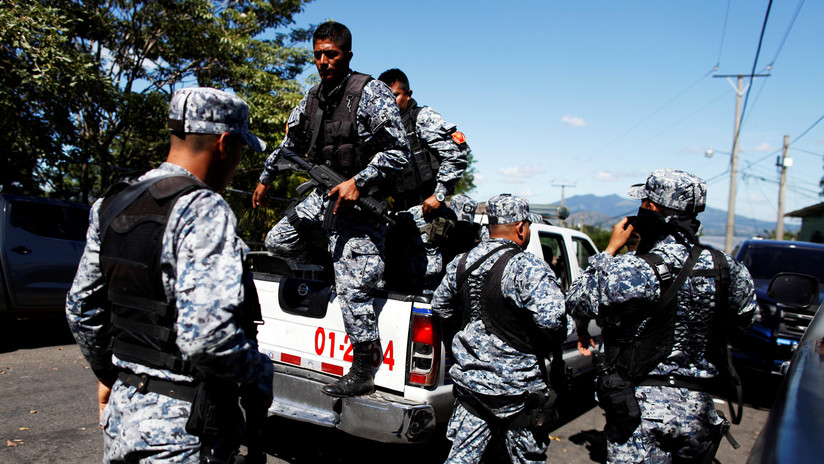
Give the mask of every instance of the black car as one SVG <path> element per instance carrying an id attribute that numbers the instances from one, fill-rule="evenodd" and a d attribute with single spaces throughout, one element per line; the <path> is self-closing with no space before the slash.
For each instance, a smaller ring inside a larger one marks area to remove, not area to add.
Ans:
<path id="1" fill-rule="evenodd" d="M 782 366 L 790 360 L 797 345 L 814 316 L 819 303 L 824 299 L 824 295 L 819 295 L 818 303 L 803 307 L 795 307 L 778 303 L 767 295 L 767 290 L 773 277 L 780 272 L 800 273 L 815 276 L 820 282 L 824 282 L 824 245 L 808 242 L 750 239 L 741 243 L 734 253 L 735 258 L 747 267 L 755 282 L 758 311 L 752 328 L 745 334 L 734 334 L 731 339 L 733 354 L 738 365 L 761 372 L 777 374 L 781 373 Z"/>

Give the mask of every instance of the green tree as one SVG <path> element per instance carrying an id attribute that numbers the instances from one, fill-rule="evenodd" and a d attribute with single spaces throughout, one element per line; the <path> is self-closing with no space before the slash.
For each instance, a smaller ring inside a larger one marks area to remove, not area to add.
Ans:
<path id="1" fill-rule="evenodd" d="M 85 89 L 92 89 L 94 84 L 100 77 L 91 58 L 78 51 L 71 43 L 69 31 L 78 21 L 58 9 L 39 2 L 3 2 L 0 6 L 0 143 L 4 168 L 0 170 L 0 189 L 9 192 L 40 194 L 43 188 L 50 188 L 47 176 L 50 167 L 58 166 L 67 159 L 62 147 L 74 145 L 76 133 L 72 118 L 80 108 L 81 96 Z"/>
<path id="2" fill-rule="evenodd" d="M 30 4 L 15 2 L 0 5 L 0 67 L 3 124 L 0 131 L 6 158 L 14 168 L 0 178 L 0 188 L 37 194 L 47 191 L 55 195 L 88 201 L 99 195 L 114 177 L 126 170 L 145 171 L 162 161 L 168 149 L 166 118 L 169 98 L 174 89 L 193 84 L 231 90 L 250 102 L 252 128 L 272 145 L 281 139 L 289 111 L 301 98 L 301 86 L 295 79 L 312 58 L 306 47 L 297 45 L 312 36 L 307 29 L 284 30 L 293 23 L 293 16 L 301 10 L 306 0 L 240 0 L 229 2 L 198 0 L 36 0 Z M 265 155 L 246 155 L 235 183 L 247 181 Z"/>
<path id="3" fill-rule="evenodd" d="M 463 176 L 456 184 L 454 189 L 454 193 L 468 194 L 475 189 L 474 176 L 477 171 L 474 165 L 474 156 L 470 153 L 467 158 L 468 164 Z"/>

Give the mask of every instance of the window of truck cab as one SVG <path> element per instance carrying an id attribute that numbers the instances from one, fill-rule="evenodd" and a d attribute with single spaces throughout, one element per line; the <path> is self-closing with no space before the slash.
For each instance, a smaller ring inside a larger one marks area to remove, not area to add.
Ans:
<path id="1" fill-rule="evenodd" d="M 555 274 L 559 282 L 562 291 L 565 292 L 569 289 L 569 275 L 568 268 L 569 264 L 565 258 L 569 255 L 564 244 L 564 239 L 562 235 L 550 232 L 540 231 L 539 234 L 543 258 L 550 266 Z"/>

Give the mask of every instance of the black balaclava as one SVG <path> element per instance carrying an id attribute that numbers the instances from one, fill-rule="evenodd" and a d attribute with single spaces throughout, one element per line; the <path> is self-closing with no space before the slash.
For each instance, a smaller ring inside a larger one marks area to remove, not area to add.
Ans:
<path id="1" fill-rule="evenodd" d="M 660 213 L 646 208 L 639 208 L 638 214 L 632 223 L 634 229 L 641 237 L 636 253 L 641 254 L 648 253 L 655 244 L 667 236 L 672 235 L 676 241 L 685 245 L 697 243 L 697 233 L 701 223 L 693 214 L 683 213 L 666 217 Z"/>

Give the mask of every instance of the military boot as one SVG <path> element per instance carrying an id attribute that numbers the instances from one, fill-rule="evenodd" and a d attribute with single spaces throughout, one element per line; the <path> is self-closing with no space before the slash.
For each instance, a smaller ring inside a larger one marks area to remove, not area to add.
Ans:
<path id="1" fill-rule="evenodd" d="M 348 397 L 364 395 L 373 393 L 375 389 L 373 375 L 371 369 L 371 343 L 360 343 L 353 346 L 353 363 L 348 373 L 340 378 L 336 381 L 326 385 L 322 389 L 323 393 L 331 396 L 340 397 Z"/>

